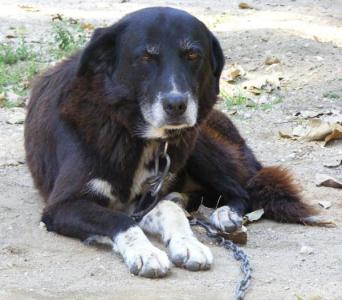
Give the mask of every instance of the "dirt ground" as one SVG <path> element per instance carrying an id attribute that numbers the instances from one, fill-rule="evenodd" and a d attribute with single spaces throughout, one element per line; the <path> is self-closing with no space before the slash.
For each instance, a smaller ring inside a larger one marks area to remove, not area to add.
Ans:
<path id="1" fill-rule="evenodd" d="M 315 175 L 319 173 L 342 176 L 342 168 L 329 169 L 324 166 L 325 162 L 342 158 L 342 143 L 337 141 L 324 148 L 321 143 L 297 141 L 279 138 L 278 131 L 289 130 L 305 120 L 294 116 L 297 112 L 307 111 L 342 112 L 342 2 L 338 0 L 305 0 L 249 1 L 257 9 L 243 10 L 238 8 L 239 1 L 208 0 L 202 1 L 84 1 L 59 0 L 15 1 L 2 0 L 0 6 L 0 39 L 8 31 L 10 26 L 23 24 L 30 29 L 29 34 L 35 39 L 43 38 L 52 13 L 58 13 L 98 24 L 113 22 L 126 13 L 143 7 L 155 5 L 167 5 L 184 9 L 194 14 L 209 25 L 221 41 L 227 60 L 227 66 L 237 62 L 250 74 L 256 77 L 276 73 L 284 77 L 280 92 L 284 100 L 268 109 L 243 109 L 232 117 L 264 165 L 282 164 L 292 169 L 302 186 L 304 197 L 326 216 L 335 219 L 337 228 L 321 228 L 282 224 L 263 220 L 248 226 L 248 243 L 243 248 L 249 256 L 253 269 L 253 280 L 245 299 L 342 299 L 342 190 L 315 186 Z M 131 276 L 122 261 L 108 249 L 84 246 L 78 241 L 47 232 L 39 226 L 42 202 L 33 185 L 25 163 L 23 145 L 23 124 L 8 124 L 8 120 L 23 113 L 23 108 L 0 108 L 0 299 L 232 299 L 236 282 L 241 276 L 238 263 L 223 249 L 211 245 L 215 260 L 213 268 L 209 271 L 195 273 L 175 268 L 166 279 L 151 280 Z M 270 55 L 278 57 L 282 63 L 266 67 L 263 60 Z M 326 211 L 317 204 L 321 200 L 331 201 L 332 206 Z M 38 12 L 22 10 L 17 4 L 28 5 L 39 8 Z M 311 254 L 299 253 L 303 245 L 313 248 Z M 323 96 L 333 92 L 337 97 Z"/>

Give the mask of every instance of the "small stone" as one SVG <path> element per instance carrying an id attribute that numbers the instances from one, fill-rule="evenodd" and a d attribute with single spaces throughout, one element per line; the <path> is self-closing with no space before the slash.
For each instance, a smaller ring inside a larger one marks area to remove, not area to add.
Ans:
<path id="1" fill-rule="evenodd" d="M 14 110 L 11 110 L 11 113 L 9 117 L 6 121 L 7 124 L 15 125 L 19 124 L 23 124 L 25 120 L 25 114 L 23 110 L 24 109 L 18 108 Z"/>
<path id="2" fill-rule="evenodd" d="M 44 222 L 40 222 L 39 224 L 39 228 L 42 229 L 46 229 L 46 224 Z"/>
<path id="3" fill-rule="evenodd" d="M 265 64 L 268 65 L 279 64 L 281 62 L 280 59 L 274 56 L 268 56 L 265 60 Z"/>
<path id="4" fill-rule="evenodd" d="M 7 100 L 15 106 L 17 107 L 21 107 L 25 106 L 26 97 L 23 97 L 13 92 L 8 91 L 5 95 Z"/>
<path id="5" fill-rule="evenodd" d="M 300 250 L 300 254 L 312 254 L 314 253 L 314 249 L 312 247 L 306 246 L 302 246 Z"/>

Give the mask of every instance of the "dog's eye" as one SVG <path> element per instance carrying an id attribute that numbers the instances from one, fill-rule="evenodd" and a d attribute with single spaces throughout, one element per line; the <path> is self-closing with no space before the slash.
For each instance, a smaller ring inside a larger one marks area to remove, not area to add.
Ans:
<path id="1" fill-rule="evenodd" d="M 186 59 L 192 61 L 199 59 L 200 57 L 199 53 L 195 52 L 190 52 L 186 53 Z"/>

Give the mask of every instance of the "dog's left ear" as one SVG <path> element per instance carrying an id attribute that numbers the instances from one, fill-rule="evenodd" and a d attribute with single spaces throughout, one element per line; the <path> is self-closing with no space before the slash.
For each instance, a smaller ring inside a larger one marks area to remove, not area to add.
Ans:
<path id="1" fill-rule="evenodd" d="M 225 63 L 223 52 L 219 42 L 217 38 L 210 32 L 211 46 L 211 60 L 213 71 L 214 76 L 215 78 L 216 90 L 216 94 L 219 94 L 220 91 L 219 84 L 220 77 Z"/>
<path id="2" fill-rule="evenodd" d="M 104 71 L 111 72 L 115 65 L 115 61 L 117 42 L 118 37 L 124 28 L 124 23 L 117 23 L 110 27 L 104 28 L 99 28 L 95 30 L 90 41 L 82 52 L 80 57 L 77 75 L 80 76 L 93 74 L 99 71 Z M 105 68 L 107 70 L 102 70 Z"/>

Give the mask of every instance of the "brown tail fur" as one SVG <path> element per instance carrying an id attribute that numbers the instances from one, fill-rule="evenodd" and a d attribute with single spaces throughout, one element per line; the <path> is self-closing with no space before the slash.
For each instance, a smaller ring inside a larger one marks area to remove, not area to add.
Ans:
<path id="1" fill-rule="evenodd" d="M 307 204 L 302 201 L 299 187 L 295 183 L 290 173 L 285 168 L 275 166 L 273 167 L 263 167 L 254 177 L 249 180 L 247 187 L 250 196 L 252 209 L 254 210 L 262 208 L 265 210 L 264 217 L 281 222 L 298 223 L 305 223 L 303 219 L 316 214 L 316 211 Z"/>

